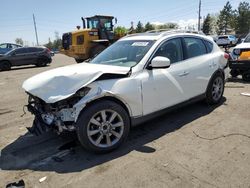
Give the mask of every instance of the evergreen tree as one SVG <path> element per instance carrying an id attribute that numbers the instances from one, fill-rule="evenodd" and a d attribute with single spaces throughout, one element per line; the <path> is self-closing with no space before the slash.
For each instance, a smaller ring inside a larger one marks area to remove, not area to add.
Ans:
<path id="1" fill-rule="evenodd" d="M 53 47 L 53 43 L 52 43 L 50 38 L 49 37 L 48 42 L 45 46 L 50 49 L 54 48 Z"/>
<path id="2" fill-rule="evenodd" d="M 240 2 L 237 13 L 238 13 L 236 19 L 236 33 L 239 34 L 248 34 L 246 33 L 250 32 L 250 4 L 247 2 Z"/>
<path id="3" fill-rule="evenodd" d="M 149 23 L 151 22 L 147 22 L 145 26 L 145 31 L 147 31 L 154 30 L 154 26 L 151 24 Z"/>
<path id="4" fill-rule="evenodd" d="M 224 7 L 220 12 L 219 17 L 217 22 L 218 28 L 217 32 L 219 35 L 225 33 L 223 34 L 227 34 L 227 33 L 230 28 L 232 28 L 233 22 L 232 23 L 233 19 L 234 10 L 233 12 L 232 7 L 229 1 L 228 1 Z"/>
<path id="5" fill-rule="evenodd" d="M 211 33 L 212 28 L 211 27 L 211 20 L 212 22 L 210 14 L 208 14 L 205 19 L 203 25 L 203 33 L 207 35 Z"/>
<path id="6" fill-rule="evenodd" d="M 136 33 L 140 33 L 144 32 L 144 28 L 142 23 L 139 21 L 136 28 Z"/>

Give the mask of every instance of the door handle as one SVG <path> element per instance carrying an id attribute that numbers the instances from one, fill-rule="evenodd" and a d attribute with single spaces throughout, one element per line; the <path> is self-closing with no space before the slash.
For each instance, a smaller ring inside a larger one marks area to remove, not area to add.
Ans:
<path id="1" fill-rule="evenodd" d="M 190 73 L 187 71 L 182 71 L 184 72 L 179 74 L 180 77 L 185 76 L 186 76 Z"/>

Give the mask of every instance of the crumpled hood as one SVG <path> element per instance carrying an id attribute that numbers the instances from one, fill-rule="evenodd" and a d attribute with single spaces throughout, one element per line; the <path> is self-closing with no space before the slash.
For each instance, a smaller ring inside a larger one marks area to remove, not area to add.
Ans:
<path id="1" fill-rule="evenodd" d="M 25 81 L 22 86 L 25 91 L 43 100 L 47 103 L 53 103 L 67 98 L 76 93 L 78 90 L 94 81 L 102 75 L 107 73 L 114 74 L 118 74 L 125 75 L 129 72 L 130 68 L 128 67 L 113 66 L 107 65 L 103 65 L 84 63 L 72 65 L 54 69 L 41 73 L 30 78 Z"/>

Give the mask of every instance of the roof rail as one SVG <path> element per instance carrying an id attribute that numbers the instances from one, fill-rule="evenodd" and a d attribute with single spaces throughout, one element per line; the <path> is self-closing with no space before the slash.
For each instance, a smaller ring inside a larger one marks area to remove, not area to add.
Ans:
<path id="1" fill-rule="evenodd" d="M 173 33 L 190 33 L 197 34 L 206 35 L 201 31 L 193 30 L 189 30 L 173 29 L 159 29 L 157 30 L 152 30 L 145 32 L 148 33 L 162 33 L 160 34 L 165 35 Z"/>

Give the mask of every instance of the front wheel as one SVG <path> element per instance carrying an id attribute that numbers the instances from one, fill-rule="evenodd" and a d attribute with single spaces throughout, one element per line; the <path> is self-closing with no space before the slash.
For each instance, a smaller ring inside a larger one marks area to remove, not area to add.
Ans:
<path id="1" fill-rule="evenodd" d="M 233 68 L 230 72 L 231 76 L 234 78 L 235 78 L 239 75 L 239 71 L 238 71 L 234 69 Z"/>
<path id="2" fill-rule="evenodd" d="M 208 88 L 207 89 L 206 95 L 206 99 L 209 104 L 218 104 L 221 100 L 223 96 L 224 90 L 224 79 L 222 75 L 220 73 L 216 73 L 213 77 L 209 84 Z"/>
<path id="3" fill-rule="evenodd" d="M 81 113 L 77 121 L 77 132 L 78 138 L 83 147 L 91 151 L 98 153 L 110 152 L 118 147 L 124 142 L 128 135 L 130 127 L 130 122 L 128 114 L 124 108 L 118 104 L 114 102 L 106 100 L 104 100 L 92 104 L 85 110 Z"/>
<path id="4" fill-rule="evenodd" d="M 9 71 L 11 68 L 11 64 L 7 61 L 4 61 L 0 62 L 0 70 L 5 71 Z"/>
<path id="5" fill-rule="evenodd" d="M 85 60 L 83 59 L 81 59 L 75 58 L 75 60 L 77 63 L 81 63 Z"/>

